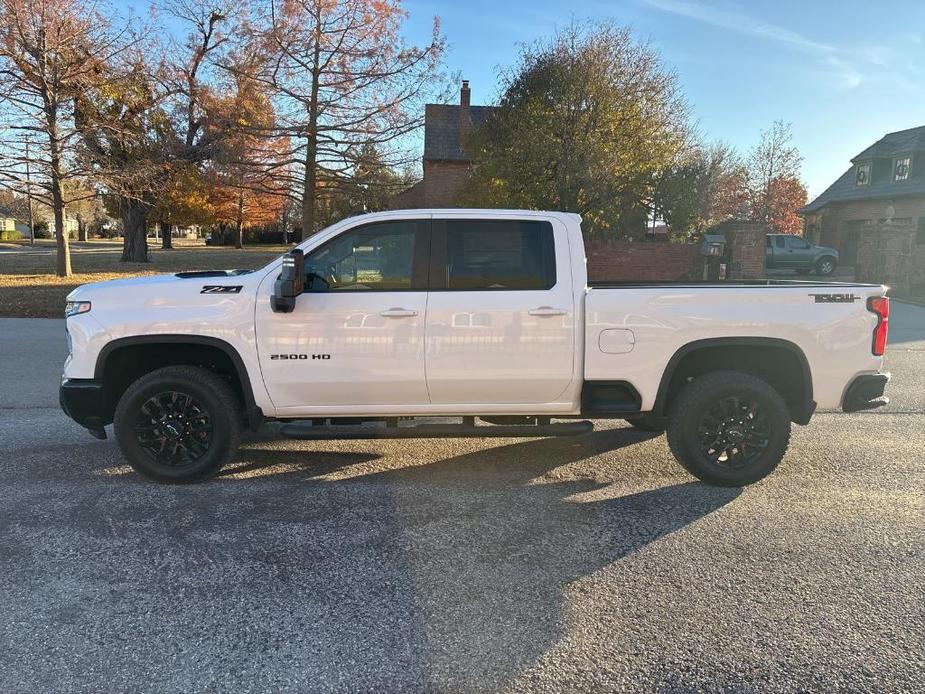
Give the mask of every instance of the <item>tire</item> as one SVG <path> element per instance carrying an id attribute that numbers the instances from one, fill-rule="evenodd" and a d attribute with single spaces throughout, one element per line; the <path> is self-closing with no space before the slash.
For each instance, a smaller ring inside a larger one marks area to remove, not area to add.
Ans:
<path id="1" fill-rule="evenodd" d="M 125 458 L 137 472 L 158 482 L 183 483 L 205 480 L 215 475 L 235 456 L 240 440 L 242 413 L 241 403 L 229 385 L 217 375 L 204 369 L 188 366 L 168 366 L 151 372 L 132 383 L 119 400 L 114 417 L 115 438 Z"/>
<path id="2" fill-rule="evenodd" d="M 837 266 L 837 262 L 834 257 L 826 256 L 817 261 L 816 266 L 816 273 L 821 276 L 827 276 L 833 273 Z"/>
<path id="3" fill-rule="evenodd" d="M 672 403 L 667 430 L 668 445 L 678 462 L 693 475 L 705 483 L 716 486 L 735 487 L 751 484 L 770 474 L 780 462 L 789 444 L 791 425 L 789 411 L 781 396 L 767 383 L 750 375 L 733 371 L 716 371 L 697 378 L 685 386 Z"/>
<path id="4" fill-rule="evenodd" d="M 650 412 L 640 417 L 624 420 L 634 428 L 641 431 L 652 432 L 664 432 L 665 428 Z"/>

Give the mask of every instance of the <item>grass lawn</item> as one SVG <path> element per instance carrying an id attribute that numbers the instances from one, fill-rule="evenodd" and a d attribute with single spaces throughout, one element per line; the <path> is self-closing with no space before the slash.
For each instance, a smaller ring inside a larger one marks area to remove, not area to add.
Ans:
<path id="1" fill-rule="evenodd" d="M 207 247 L 201 244 L 192 245 L 182 240 L 175 241 L 176 248 L 169 250 L 152 249 L 149 253 L 150 263 L 120 263 L 121 242 L 95 241 L 80 244 L 72 242 L 71 262 L 74 275 L 68 278 L 57 277 L 54 273 L 55 252 L 44 252 L 54 247 L 53 241 L 37 240 L 35 254 L 20 253 L 0 253 L 0 317 L 62 317 L 65 297 L 74 288 L 82 284 L 126 277 L 191 270 L 259 268 L 288 249 L 284 246 L 256 246 L 239 249 L 223 247 Z M 4 242 L 0 246 L 8 247 L 15 244 Z M 28 249 L 28 243 L 15 245 Z"/>

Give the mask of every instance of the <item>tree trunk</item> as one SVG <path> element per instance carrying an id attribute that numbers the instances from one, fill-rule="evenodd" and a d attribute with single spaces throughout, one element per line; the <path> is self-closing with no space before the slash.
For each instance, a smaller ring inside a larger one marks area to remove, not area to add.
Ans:
<path id="1" fill-rule="evenodd" d="M 243 189 L 239 190 L 236 221 L 236 238 L 235 247 L 239 249 L 243 248 Z"/>
<path id="2" fill-rule="evenodd" d="M 88 242 L 88 228 L 86 223 L 81 216 L 77 218 L 78 226 L 78 241 L 84 242 Z"/>
<path id="3" fill-rule="evenodd" d="M 148 248 L 146 236 L 146 228 L 149 209 L 144 203 L 133 199 L 123 199 L 120 206 L 124 230 L 123 252 L 121 262 L 148 262 Z"/>
<path id="4" fill-rule="evenodd" d="M 55 234 L 57 251 L 56 266 L 56 274 L 61 277 L 69 277 L 72 273 L 68 236 L 65 226 L 65 211 L 61 179 L 61 153 L 54 118 L 49 116 L 49 130 L 51 187 L 53 214 L 55 225 Z"/>
<path id="5" fill-rule="evenodd" d="M 161 220 L 159 224 L 162 240 L 162 249 L 172 249 L 172 226 L 168 221 Z"/>

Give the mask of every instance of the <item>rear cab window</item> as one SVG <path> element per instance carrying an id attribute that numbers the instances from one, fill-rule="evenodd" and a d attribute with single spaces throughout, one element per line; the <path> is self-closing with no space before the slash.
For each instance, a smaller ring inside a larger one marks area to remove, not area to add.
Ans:
<path id="1" fill-rule="evenodd" d="M 550 222 L 539 220 L 475 220 L 453 219 L 434 221 L 434 253 L 431 281 L 431 290 L 464 291 L 547 290 L 556 285 L 556 270 L 553 228 Z"/>

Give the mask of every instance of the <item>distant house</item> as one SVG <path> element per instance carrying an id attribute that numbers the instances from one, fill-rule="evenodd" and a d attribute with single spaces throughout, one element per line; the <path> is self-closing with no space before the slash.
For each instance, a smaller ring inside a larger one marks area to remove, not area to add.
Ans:
<path id="1" fill-rule="evenodd" d="M 13 212 L 9 208 L 0 206 L 0 235 L 5 235 L 16 231 L 24 237 L 29 237 L 29 228 L 26 222 L 15 217 Z"/>
<path id="2" fill-rule="evenodd" d="M 69 216 L 65 212 L 64 221 L 64 227 L 69 236 L 76 236 L 79 228 L 79 224 L 77 219 Z M 47 225 L 48 231 L 51 236 L 54 236 L 56 232 L 56 225 L 53 217 L 48 220 Z"/>
<path id="3" fill-rule="evenodd" d="M 889 133 L 851 159 L 851 167 L 819 196 L 799 211 L 805 221 L 805 236 L 823 245 L 832 246 L 839 250 L 841 264 L 854 266 L 858 258 L 858 248 L 864 234 L 874 233 L 884 225 L 894 229 L 906 229 L 913 232 L 915 243 L 925 252 L 925 125 L 910 129 Z"/>
<path id="4" fill-rule="evenodd" d="M 471 158 L 465 148 L 469 133 L 483 123 L 495 106 L 470 106 L 470 89 L 468 80 L 464 80 L 461 87 L 459 104 L 426 104 L 425 109 L 423 179 L 412 187 L 395 196 L 389 206 L 394 209 L 411 208 L 452 207 L 457 205 L 457 198 L 462 190 L 471 165 Z"/>

